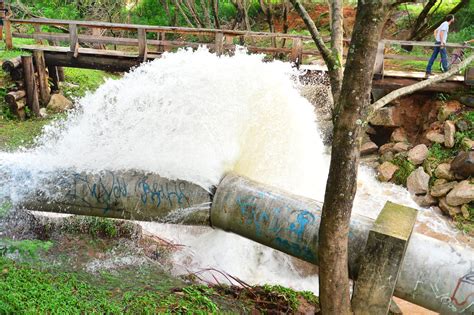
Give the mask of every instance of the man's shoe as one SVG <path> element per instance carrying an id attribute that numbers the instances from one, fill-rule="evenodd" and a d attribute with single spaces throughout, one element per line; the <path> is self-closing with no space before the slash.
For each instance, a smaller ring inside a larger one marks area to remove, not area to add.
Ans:
<path id="1" fill-rule="evenodd" d="M 425 78 L 428 79 L 431 75 L 432 77 L 432 73 L 428 72 L 425 73 Z"/>

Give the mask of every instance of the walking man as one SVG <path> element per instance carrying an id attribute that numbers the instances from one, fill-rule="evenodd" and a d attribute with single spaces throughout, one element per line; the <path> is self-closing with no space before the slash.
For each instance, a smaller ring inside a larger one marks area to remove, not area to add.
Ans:
<path id="1" fill-rule="evenodd" d="M 446 18 L 444 22 L 434 31 L 435 43 L 436 45 L 427 66 L 426 71 L 426 77 L 432 74 L 432 66 L 438 55 L 440 52 L 441 56 L 442 69 L 444 72 L 448 71 L 449 66 L 448 65 L 446 46 L 447 38 L 449 29 L 449 25 L 454 22 L 454 16 L 450 14 Z"/>

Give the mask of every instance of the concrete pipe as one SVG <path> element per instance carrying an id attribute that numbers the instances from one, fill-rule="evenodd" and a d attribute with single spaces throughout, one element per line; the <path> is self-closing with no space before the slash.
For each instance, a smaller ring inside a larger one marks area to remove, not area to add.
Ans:
<path id="1" fill-rule="evenodd" d="M 312 263 L 318 264 L 318 239 L 321 206 L 313 200 L 289 194 L 271 187 L 231 174 L 226 176 L 218 186 L 211 209 L 211 224 L 218 228 L 238 234 Z M 469 248 L 464 248 L 446 243 L 423 235 L 413 233 L 407 249 L 395 290 L 395 295 L 409 301 L 442 314 L 474 314 L 474 251 Z M 351 219 L 349 238 L 349 267 L 351 278 L 356 278 L 362 251 L 365 246 L 372 221 L 354 214 Z"/>
<path id="2" fill-rule="evenodd" d="M 138 220 L 188 224 L 208 225 L 235 233 L 312 263 L 318 264 L 318 237 L 322 205 L 313 200 L 294 195 L 232 174 L 227 175 L 218 186 L 209 212 L 211 198 L 208 192 L 197 185 L 184 181 L 167 179 L 154 174 L 143 174 L 131 171 L 123 172 L 106 172 L 99 174 L 58 174 L 46 182 L 41 189 L 28 197 L 22 206 L 34 210 Z M 411 237 L 395 290 L 395 295 L 429 309 L 445 314 L 474 314 L 474 250 L 453 245 L 422 235 L 414 233 Z M 353 214 L 349 234 L 349 267 L 351 278 L 356 278 L 360 259 L 373 221 Z"/>
<path id="3" fill-rule="evenodd" d="M 106 171 L 97 174 L 81 173 L 57 173 L 42 182 L 39 188 L 26 197 L 20 207 L 33 210 L 124 219 L 173 223 L 204 225 L 209 225 L 209 210 L 211 202 L 211 197 L 210 193 L 198 185 L 182 180 L 171 180 L 155 174 L 146 174 L 133 171 L 117 172 Z"/>

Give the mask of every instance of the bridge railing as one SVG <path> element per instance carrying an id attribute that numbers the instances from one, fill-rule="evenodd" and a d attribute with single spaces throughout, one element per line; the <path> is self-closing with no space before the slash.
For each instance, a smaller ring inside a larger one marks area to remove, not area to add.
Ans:
<path id="1" fill-rule="evenodd" d="M 196 47 L 205 45 L 218 54 L 235 50 L 237 44 L 245 46 L 249 52 L 263 53 L 275 56 L 283 56 L 289 60 L 298 64 L 320 58 L 320 53 L 314 46 L 309 48 L 307 43 L 313 43 L 311 36 L 282 33 L 254 32 L 235 30 L 194 28 L 112 23 L 95 21 L 82 21 L 47 19 L 4 19 L 6 48 L 10 49 L 14 47 L 12 38 L 25 38 L 34 39 L 43 46 L 46 40 L 50 46 L 67 45 L 58 51 L 72 53 L 75 58 L 82 52 L 93 53 L 99 48 L 107 48 L 100 51 L 100 55 L 106 55 L 130 57 L 136 57 L 141 60 L 153 59 L 159 56 L 162 52 L 181 47 Z M 436 45 L 432 42 L 421 42 L 397 40 L 383 40 L 379 42 L 374 72 L 376 77 L 383 77 L 386 60 L 417 61 L 427 61 L 429 57 L 428 53 L 424 56 L 395 54 L 385 52 L 392 46 L 397 45 L 431 47 Z M 453 49 L 457 48 L 468 49 L 474 48 L 465 45 L 448 43 L 446 48 Z M 52 27 L 59 28 L 63 33 L 41 31 L 46 27 Z M 104 36 L 103 33 L 110 34 L 115 31 L 120 31 L 119 36 Z M 92 44 L 93 49 L 80 48 L 80 44 Z M 115 48 L 129 46 L 133 47 L 132 52 L 130 48 L 118 50 Z M 12 25 L 16 26 L 17 31 L 12 31 Z M 22 25 L 30 26 L 25 29 Z"/>
<path id="2" fill-rule="evenodd" d="M 80 44 L 92 44 L 94 48 L 107 46 L 109 51 L 111 46 L 132 46 L 139 49 L 135 53 L 137 57 L 144 60 L 155 57 L 164 51 L 170 50 L 181 47 L 197 47 L 204 44 L 217 53 L 221 54 L 226 51 L 235 50 L 236 44 L 244 45 L 248 51 L 253 52 L 287 56 L 290 61 L 301 63 L 304 57 L 321 55 L 316 48 L 304 48 L 304 41 L 311 41 L 311 36 L 281 33 L 253 32 L 234 30 L 193 28 L 111 23 L 92 21 L 82 21 L 43 19 L 8 19 L 4 21 L 6 36 L 6 47 L 10 49 L 14 48 L 13 38 L 24 38 L 35 39 L 39 44 L 46 40 L 51 44 L 60 43 L 67 43 L 70 52 L 77 56 L 80 52 Z M 103 31 L 127 31 L 131 36 L 101 36 Z M 33 27 L 34 32 L 11 31 L 13 26 L 28 25 Z M 42 26 L 61 28 L 63 33 L 41 31 Z M 182 39 L 194 35 L 193 41 Z M 259 44 L 258 40 L 265 42 Z"/>

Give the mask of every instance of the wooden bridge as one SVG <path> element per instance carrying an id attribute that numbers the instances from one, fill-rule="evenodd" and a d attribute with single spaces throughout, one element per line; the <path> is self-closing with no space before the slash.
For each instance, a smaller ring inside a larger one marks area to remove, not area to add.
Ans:
<path id="1" fill-rule="evenodd" d="M 310 36 L 292 34 L 242 31 L 235 30 L 191 28 L 109 23 L 92 21 L 80 21 L 45 19 L 4 19 L 5 41 L 7 49 L 17 48 L 32 51 L 43 51 L 47 67 L 72 67 L 98 69 L 109 71 L 127 71 L 145 61 L 159 58 L 163 52 L 183 47 L 195 48 L 204 45 L 217 54 L 232 53 L 238 45 L 245 46 L 249 52 L 266 54 L 270 58 L 277 58 L 294 62 L 300 67 L 309 71 L 325 71 L 319 51 L 311 46 L 313 42 Z M 417 60 L 427 61 L 429 56 L 423 57 L 387 53 L 393 45 L 405 45 L 429 47 L 435 45 L 430 42 L 419 42 L 388 40 L 382 40 L 379 44 L 374 76 L 374 87 L 389 90 L 408 85 L 424 78 L 424 72 L 411 72 L 386 69 L 387 60 Z M 430 90 L 449 92 L 455 90 L 467 88 L 464 75 L 457 75 L 444 82 L 431 86 Z M 14 44 L 14 38 L 35 39 L 35 45 Z M 447 44 L 448 48 L 473 49 L 459 44 Z"/>

